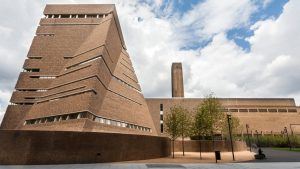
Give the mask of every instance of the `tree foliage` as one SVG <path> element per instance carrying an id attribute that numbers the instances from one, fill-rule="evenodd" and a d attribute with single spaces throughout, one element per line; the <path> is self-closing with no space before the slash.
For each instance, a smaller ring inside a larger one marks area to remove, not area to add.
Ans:
<path id="1" fill-rule="evenodd" d="M 179 126 L 179 132 L 180 136 L 184 137 L 189 136 L 191 125 L 191 119 L 189 113 L 189 111 L 188 110 L 181 107 L 181 106 L 177 106 L 173 108 L 177 113 L 179 120 L 178 124 Z"/>
<path id="2" fill-rule="evenodd" d="M 180 120 L 178 110 L 177 108 L 172 107 L 171 109 L 170 107 L 170 111 L 166 116 L 166 117 L 164 121 L 165 129 L 166 133 L 167 133 L 171 140 L 174 140 L 180 136 L 180 132 L 179 128 Z"/>
<path id="3" fill-rule="evenodd" d="M 180 135 L 180 111 L 182 110 L 177 107 L 172 107 L 171 106 L 170 111 L 166 116 L 164 123 L 166 130 L 165 130 L 172 142 L 172 147 L 173 157 L 174 159 L 174 143 L 175 139 L 177 139 Z"/>
<path id="4" fill-rule="evenodd" d="M 225 122 L 226 122 L 226 118 L 225 113 L 222 112 L 222 107 L 218 99 L 211 94 L 210 93 L 203 101 L 200 105 L 199 104 L 195 110 L 194 126 L 193 130 L 195 134 L 200 135 L 208 135 L 213 133 L 214 132 L 218 132 L 222 129 Z"/>

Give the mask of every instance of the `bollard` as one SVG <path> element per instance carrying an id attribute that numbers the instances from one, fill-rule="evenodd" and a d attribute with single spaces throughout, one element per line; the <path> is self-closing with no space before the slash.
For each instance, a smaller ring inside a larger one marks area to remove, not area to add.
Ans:
<path id="1" fill-rule="evenodd" d="M 215 151 L 215 159 L 217 164 L 217 160 L 221 160 L 221 156 L 220 151 Z"/>

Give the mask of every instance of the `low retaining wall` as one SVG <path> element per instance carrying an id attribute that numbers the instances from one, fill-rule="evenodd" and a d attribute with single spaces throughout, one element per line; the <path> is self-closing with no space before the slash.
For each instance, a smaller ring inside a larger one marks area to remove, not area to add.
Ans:
<path id="1" fill-rule="evenodd" d="M 231 151 L 231 145 L 229 141 L 219 140 L 214 141 L 215 148 L 213 150 L 213 146 L 212 141 L 208 141 L 204 140 L 206 141 L 201 141 L 201 144 L 202 152 L 211 152 L 216 150 L 225 152 L 227 151 Z M 195 140 L 185 140 L 184 143 L 184 148 L 186 152 L 199 152 L 200 148 L 199 145 L 199 141 Z M 247 147 L 245 142 L 241 141 L 233 141 L 234 152 L 235 151 L 243 151 L 247 150 Z M 175 151 L 182 151 L 182 142 L 178 140 L 176 140 L 174 146 Z"/>
<path id="2" fill-rule="evenodd" d="M 156 158 L 165 157 L 170 155 L 170 141 L 168 138 L 151 136 L 110 133 L 84 132 L 56 131 L 41 131 L 7 130 L 0 130 L 0 164 L 56 164 L 79 163 L 92 163 L 111 162 L 131 160 L 138 160 Z"/>

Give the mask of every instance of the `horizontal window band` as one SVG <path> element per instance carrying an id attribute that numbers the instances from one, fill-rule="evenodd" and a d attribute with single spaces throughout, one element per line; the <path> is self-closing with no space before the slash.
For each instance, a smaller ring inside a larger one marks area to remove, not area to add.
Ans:
<path id="1" fill-rule="evenodd" d="M 44 57 L 38 56 L 28 56 L 29 59 L 42 59 Z"/>
<path id="2" fill-rule="evenodd" d="M 56 35 L 53 33 L 36 33 L 36 35 Z"/>
<path id="3" fill-rule="evenodd" d="M 276 113 L 293 112 L 297 112 L 297 109 L 285 108 L 287 109 L 283 108 L 248 108 L 250 109 L 244 108 L 239 109 L 231 108 L 227 109 L 227 108 L 225 109 L 220 110 L 224 112 L 228 112 L 239 113 L 237 112 L 244 113 L 249 113 L 247 112 L 251 113 L 255 112 L 262 113 Z"/>
<path id="4" fill-rule="evenodd" d="M 89 111 L 81 111 L 79 112 L 71 113 L 56 115 L 52 116 L 40 117 L 38 118 L 25 120 L 24 125 L 29 125 L 40 124 L 56 122 L 71 120 L 76 119 L 87 119 L 104 124 L 121 127 L 126 128 L 136 129 L 144 131 L 151 132 L 151 128 L 124 121 L 122 120 L 118 120 L 100 116 L 94 114 Z"/>
<path id="5" fill-rule="evenodd" d="M 55 22 L 49 23 L 40 23 L 40 26 L 49 26 L 47 25 L 54 26 L 66 26 L 64 25 L 73 26 L 89 25 L 99 25 L 103 24 L 103 23 L 108 21 L 112 19 L 113 18 L 103 19 L 102 17 L 102 20 L 99 20 L 99 23 L 92 22 L 88 23 L 80 23 L 76 22 L 70 23 L 71 22 L 65 23 L 67 22 L 63 23 L 59 23 Z M 78 19 L 92 19 L 92 18 L 75 18 Z M 61 19 L 61 18 L 46 18 L 49 19 Z M 66 19 L 67 18 L 63 18 L 62 19 Z M 93 19 L 97 19 L 98 18 L 94 18 Z"/>
<path id="6" fill-rule="evenodd" d="M 96 13 L 90 14 L 92 13 L 87 14 L 77 13 L 61 14 L 57 14 L 58 13 L 54 14 L 45 14 L 45 17 L 48 18 L 103 18 L 109 15 L 110 14 L 112 13 Z"/>
<path id="7" fill-rule="evenodd" d="M 73 56 L 65 56 L 62 58 L 67 59 L 73 59 Z"/>
<path id="8" fill-rule="evenodd" d="M 38 68 L 25 68 L 24 67 L 23 72 L 40 72 L 40 69 Z"/>
<path id="9" fill-rule="evenodd" d="M 48 76 L 36 75 L 32 75 L 28 77 L 32 78 L 45 79 L 54 79 L 57 77 L 55 76 Z"/>
<path id="10" fill-rule="evenodd" d="M 17 105 L 32 105 L 35 103 L 33 102 L 11 102 L 10 106 L 11 105 L 14 105 L 12 106 Z"/>

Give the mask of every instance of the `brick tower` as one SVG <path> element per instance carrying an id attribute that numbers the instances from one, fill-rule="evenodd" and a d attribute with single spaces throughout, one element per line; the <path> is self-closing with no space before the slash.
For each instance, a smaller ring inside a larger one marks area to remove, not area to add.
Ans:
<path id="1" fill-rule="evenodd" d="M 172 97 L 184 97 L 184 92 L 183 79 L 182 64 L 180 63 L 172 63 L 171 73 L 172 87 Z"/>
<path id="2" fill-rule="evenodd" d="M 24 64 L 24 70 L 20 74 L 8 107 L 1 125 L 1 129 L 40 130 L 55 130 L 113 132 L 152 135 L 157 135 L 153 123 L 129 56 L 127 52 L 117 14 L 114 5 L 46 5 L 44 12 L 45 17 L 41 19 Z"/>

